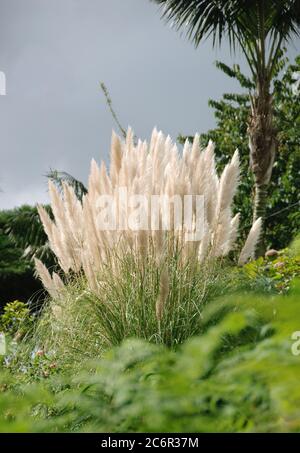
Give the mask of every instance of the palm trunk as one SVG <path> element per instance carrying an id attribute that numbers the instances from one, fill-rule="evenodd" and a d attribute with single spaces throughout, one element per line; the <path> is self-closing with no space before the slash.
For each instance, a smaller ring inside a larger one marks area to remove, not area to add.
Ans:
<path id="1" fill-rule="evenodd" d="M 268 193 L 268 189 L 271 177 L 274 160 L 277 147 L 276 131 L 274 127 L 273 120 L 272 97 L 269 92 L 269 85 L 259 82 L 257 92 L 251 99 L 252 105 L 248 128 L 249 137 L 250 159 L 250 165 L 254 176 L 255 184 L 255 191 L 253 211 L 253 221 L 260 217 L 263 219 L 263 230 L 256 249 L 256 257 L 263 255 L 265 250 L 264 236 L 265 222 Z"/>

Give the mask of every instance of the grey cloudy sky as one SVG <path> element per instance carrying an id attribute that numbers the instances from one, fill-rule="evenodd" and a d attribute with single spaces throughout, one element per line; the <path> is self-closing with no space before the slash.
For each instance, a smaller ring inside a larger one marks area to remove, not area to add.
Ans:
<path id="1" fill-rule="evenodd" d="M 0 97 L 0 208 L 9 208 L 25 203 L 32 203 L 48 201 L 45 174 L 51 168 L 66 171 L 86 182 L 91 158 L 107 159 L 113 122 L 98 83 L 103 80 L 108 88 L 123 126 L 131 125 L 139 137 L 147 139 L 155 125 L 175 139 L 179 132 L 186 134 L 205 131 L 214 126 L 213 112 L 206 106 L 209 98 L 219 98 L 224 91 L 239 90 L 235 82 L 227 78 L 215 68 L 213 63 L 217 59 L 233 62 L 226 47 L 219 51 L 212 51 L 209 41 L 196 49 L 182 37 L 161 21 L 157 6 L 147 0 L 0 0 L 0 71 L 5 72 L 7 83 L 7 95 Z M 300 49 L 299 40 L 289 54 L 293 57 Z M 234 61 L 241 60 L 238 54 Z"/>

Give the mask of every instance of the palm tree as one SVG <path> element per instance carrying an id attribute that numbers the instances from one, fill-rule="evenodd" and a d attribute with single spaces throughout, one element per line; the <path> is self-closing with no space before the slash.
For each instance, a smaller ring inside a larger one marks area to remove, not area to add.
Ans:
<path id="1" fill-rule="evenodd" d="M 300 0 L 294 0 L 167 0 L 151 0 L 163 6 L 163 18 L 173 23 L 176 29 L 185 29 L 188 37 L 197 47 L 204 38 L 212 37 L 213 46 L 221 44 L 224 37 L 228 39 L 230 48 L 234 51 L 239 45 L 247 61 L 253 78 L 255 89 L 250 91 L 251 109 L 249 116 L 248 125 L 250 156 L 250 165 L 253 173 L 255 185 L 255 192 L 253 206 L 253 218 L 265 217 L 267 203 L 268 189 L 277 147 L 277 132 L 274 126 L 273 115 L 272 79 L 278 68 L 281 58 L 284 45 L 295 35 L 299 36 L 300 18 Z M 263 233 L 256 252 L 257 256 L 264 252 Z"/>

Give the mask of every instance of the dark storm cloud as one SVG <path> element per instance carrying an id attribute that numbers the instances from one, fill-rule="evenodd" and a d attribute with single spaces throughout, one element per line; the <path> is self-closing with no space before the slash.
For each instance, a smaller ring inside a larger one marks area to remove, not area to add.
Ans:
<path id="1" fill-rule="evenodd" d="M 217 59 L 231 61 L 228 50 L 212 51 L 209 42 L 196 49 L 162 22 L 156 6 L 147 0 L 16 0 L 0 0 L 0 71 L 5 71 L 7 82 L 7 95 L 0 98 L 0 208 L 48 200 L 44 175 L 50 168 L 64 169 L 80 179 L 86 180 L 91 157 L 107 159 L 111 132 L 114 125 L 99 87 L 99 82 L 104 81 L 109 89 L 123 125 L 131 125 L 139 137 L 147 138 L 155 124 L 175 139 L 179 132 L 190 134 L 207 130 L 214 125 L 213 112 L 206 106 L 209 97 L 218 98 L 226 90 L 239 90 L 234 82 L 225 78 L 212 64 Z"/>

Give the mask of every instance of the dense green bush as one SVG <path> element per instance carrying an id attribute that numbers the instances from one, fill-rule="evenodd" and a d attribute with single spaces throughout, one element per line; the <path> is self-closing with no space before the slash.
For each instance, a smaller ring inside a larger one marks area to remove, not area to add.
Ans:
<path id="1" fill-rule="evenodd" d="M 0 390 L 1 431 L 60 431 L 135 432 L 178 432 L 279 431 L 300 432 L 300 356 L 292 353 L 292 333 L 300 330 L 300 286 L 295 284 L 288 295 L 267 296 L 263 295 L 233 296 L 217 300 L 207 306 L 203 314 L 202 335 L 189 340 L 176 351 L 140 340 L 130 340 L 106 353 L 101 360 L 85 364 L 80 374 L 75 376 L 66 375 L 50 379 L 44 379 L 41 384 L 22 385 L 19 378 L 16 385 L 16 377 L 3 375 Z M 25 371 L 21 379 L 27 379 Z"/>
<path id="2" fill-rule="evenodd" d="M 24 336 L 27 332 L 31 330 L 33 322 L 33 317 L 30 312 L 28 305 L 23 302 L 16 300 L 5 305 L 3 312 L 0 316 L 0 332 L 1 332 L 10 336 L 13 337 L 17 335 L 19 339 Z"/>
<path id="3" fill-rule="evenodd" d="M 273 289 L 273 288 L 279 292 L 285 292 L 289 290 L 290 282 L 296 277 L 300 277 L 300 254 L 293 256 L 290 250 L 286 249 L 270 255 L 263 258 L 262 257 L 255 261 L 249 263 L 245 266 L 244 270 L 249 277 L 256 283 L 260 280 L 261 282 L 261 286 L 265 286 L 266 289 Z"/>
<path id="4" fill-rule="evenodd" d="M 15 299 L 28 301 L 27 300 L 31 299 L 37 302 L 43 291 L 41 283 L 34 276 L 33 264 L 31 260 L 32 255 L 37 252 L 42 255 L 47 259 L 49 249 L 46 244 L 46 236 L 39 220 L 36 208 L 25 205 L 16 209 L 4 211 L 0 211 L 0 310 L 8 302 Z"/>

